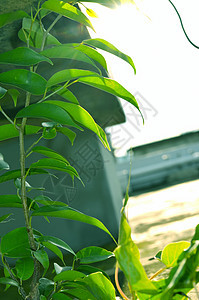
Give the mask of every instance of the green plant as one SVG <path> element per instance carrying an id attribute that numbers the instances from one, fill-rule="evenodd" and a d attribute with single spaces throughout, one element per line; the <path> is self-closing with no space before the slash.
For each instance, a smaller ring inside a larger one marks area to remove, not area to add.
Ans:
<path id="1" fill-rule="evenodd" d="M 119 239 L 115 252 L 108 251 L 99 247 L 87 247 L 75 253 L 66 242 L 52 236 L 47 236 L 32 227 L 32 220 L 35 216 L 64 218 L 84 222 L 97 227 L 107 233 L 114 239 L 108 229 L 98 220 L 73 209 L 62 202 L 54 201 L 41 195 L 32 199 L 30 192 L 32 188 L 27 181 L 30 176 L 40 174 L 49 174 L 49 170 L 56 170 L 68 173 L 72 179 L 76 178 L 82 180 L 76 170 L 71 166 L 66 158 L 49 148 L 37 145 L 41 139 L 54 139 L 57 132 L 66 135 L 72 144 L 76 136 L 71 127 L 81 130 L 84 126 L 96 134 L 105 147 L 109 148 L 105 133 L 86 110 L 80 106 L 78 100 L 68 88 L 79 82 L 102 90 L 122 98 L 129 102 L 139 110 L 135 97 L 117 82 L 102 75 L 101 68 L 107 69 L 105 58 L 96 49 L 101 49 L 119 57 L 131 65 L 135 72 L 135 67 L 131 58 L 120 51 L 103 39 L 90 39 L 76 44 L 61 44 L 58 39 L 50 34 L 50 29 L 63 17 L 71 19 L 93 29 L 89 19 L 74 5 L 82 3 L 78 1 L 70 1 L 48 0 L 38 2 L 37 10 L 32 9 L 30 15 L 23 11 L 17 11 L 0 16 L 0 27 L 22 18 L 22 27 L 18 33 L 19 37 L 27 45 L 0 54 L 0 64 L 12 65 L 13 69 L 0 74 L 0 99 L 12 98 L 14 106 L 18 108 L 18 99 L 21 95 L 21 90 L 25 91 L 24 107 L 18 111 L 13 120 L 1 106 L 1 112 L 8 122 L 0 126 L 0 142 L 15 137 L 19 137 L 20 159 L 20 169 L 9 171 L 9 164 L 0 155 L 0 170 L 5 171 L 0 177 L 0 183 L 13 179 L 17 190 L 16 195 L 0 195 L 0 207 L 17 207 L 23 209 L 25 222 L 25 227 L 17 228 L 1 237 L 0 251 L 4 269 L 5 277 L 0 278 L 0 284 L 6 285 L 6 290 L 11 285 L 16 287 L 22 299 L 67 299 L 116 299 L 116 292 L 107 274 L 90 264 L 115 256 L 117 262 L 115 276 L 117 286 L 123 298 L 127 299 L 120 288 L 117 275 L 118 267 L 123 271 L 129 283 L 130 291 L 133 298 L 146 299 L 183 299 L 185 293 L 198 282 L 198 274 L 196 270 L 198 263 L 198 227 L 187 251 L 182 251 L 189 245 L 185 243 L 177 245 L 176 257 L 172 257 L 172 250 L 164 249 L 162 255 L 158 254 L 157 258 L 162 260 L 168 268 L 173 267 L 167 280 L 155 281 L 148 279 L 139 259 L 139 250 L 130 237 L 131 231 L 124 212 L 128 199 L 128 188 L 121 215 L 121 221 Z M 39 64 L 48 63 L 50 71 L 53 58 L 74 59 L 92 66 L 96 71 L 90 71 L 86 69 L 65 69 L 55 73 L 47 80 L 39 74 Z M 45 249 L 49 249 L 62 260 L 62 266 L 54 264 L 55 275 L 52 280 L 44 277 L 49 267 L 49 259 Z M 60 249 L 64 249 L 74 256 L 72 266 L 66 266 Z M 45 157 L 27 166 L 25 159 L 33 153 L 43 154 Z M 29 148 L 25 150 L 24 141 L 26 135 L 35 135 L 38 139 Z M 48 28 L 44 28 L 43 19 L 51 12 L 58 14 Z M 120 1 L 108 0 L 87 0 L 87 2 L 96 2 L 107 6 Z M 29 290 L 24 289 L 24 281 L 30 279 L 31 283 Z M 8 257 L 16 260 L 14 268 L 8 264 Z M 0 222 L 4 222 L 10 217 L 11 213 L 0 217 Z M 34 125 L 30 122 L 33 118 L 40 119 L 39 125 Z M 166 261 L 164 257 L 166 250 L 169 254 L 170 260 Z M 37 102 L 32 103 L 33 96 L 39 96 Z M 55 100 L 50 97 L 56 95 L 60 97 Z M 91 10 L 87 9 L 90 14 L 94 14 Z M 15 70 L 14 66 L 21 67 Z"/>

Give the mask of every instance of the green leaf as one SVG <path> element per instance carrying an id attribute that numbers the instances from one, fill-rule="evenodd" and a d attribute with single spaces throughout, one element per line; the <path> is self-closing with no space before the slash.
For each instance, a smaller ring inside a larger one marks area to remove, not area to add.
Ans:
<path id="1" fill-rule="evenodd" d="M 83 222 L 97 227 L 104 231 L 111 236 L 114 241 L 116 241 L 115 240 L 111 234 L 101 221 L 93 217 L 91 217 L 80 212 L 72 208 L 68 207 L 64 207 L 52 205 L 53 206 L 45 206 L 41 207 L 32 213 L 32 216 L 44 216 L 55 217 L 73 220 Z"/>
<path id="2" fill-rule="evenodd" d="M 4 221 L 9 218 L 10 215 L 11 217 L 12 213 L 9 214 L 7 214 L 0 217 L 0 223 L 3 222 L 4 223 L 8 221 Z"/>
<path id="3" fill-rule="evenodd" d="M 42 249 L 36 251 L 34 251 L 33 254 L 36 259 L 41 263 L 44 268 L 44 272 L 43 276 L 44 276 L 48 269 L 49 265 L 49 259 L 47 253 Z"/>
<path id="4" fill-rule="evenodd" d="M 45 139 L 54 139 L 56 137 L 57 133 L 56 128 L 45 128 L 47 127 L 43 128 L 42 138 L 43 137 Z"/>
<path id="5" fill-rule="evenodd" d="M 90 46 L 95 47 L 99 49 L 103 50 L 116 56 L 122 59 L 131 65 L 134 70 L 134 71 L 136 75 L 136 69 L 132 59 L 131 58 L 131 57 L 118 50 L 116 47 L 107 41 L 103 39 L 95 38 L 97 39 L 92 39 L 84 40 L 83 43 Z"/>
<path id="6" fill-rule="evenodd" d="M 56 90 L 56 94 L 60 95 L 63 98 L 73 103 L 78 104 L 79 104 L 78 100 L 77 99 L 73 93 L 69 90 L 66 88 L 61 86 L 61 85 L 57 85 L 59 86 L 53 87 L 51 89 L 54 93 Z"/>
<path id="7" fill-rule="evenodd" d="M 16 268 L 17 273 L 17 277 L 21 279 L 21 280 L 25 280 L 29 279 L 32 275 L 34 271 L 34 262 L 32 258 L 30 257 L 26 257 L 28 258 L 22 258 L 18 260 L 17 261 L 15 266 Z"/>
<path id="8" fill-rule="evenodd" d="M 76 135 L 76 133 L 69 129 L 65 127 L 58 127 L 56 128 L 57 132 L 59 132 L 63 134 L 68 137 L 72 145 L 73 145 Z"/>
<path id="9" fill-rule="evenodd" d="M 100 272 L 110 280 L 109 276 L 102 270 L 98 268 L 88 265 L 82 265 L 78 266 L 76 270 L 81 272 L 87 275 L 98 272 Z"/>
<path id="10" fill-rule="evenodd" d="M 34 95 L 40 95 L 44 94 L 46 87 L 46 80 L 41 76 L 33 72 L 23 69 L 14 69 L 16 70 L 11 70 L 0 74 L 0 82 L 3 83 L 7 84 L 12 85 L 28 92 L 29 92 Z"/>
<path id="11" fill-rule="evenodd" d="M 7 92 L 8 91 L 4 88 L 0 87 L 0 99 L 4 97 Z"/>
<path id="12" fill-rule="evenodd" d="M 40 196 L 35 197 L 33 200 L 41 204 L 46 205 L 56 205 L 65 206 L 69 206 L 63 202 L 59 201 L 54 201 L 49 198 L 49 197 L 42 195 L 38 195 Z"/>
<path id="13" fill-rule="evenodd" d="M 100 272 L 96 272 L 98 273 L 91 274 L 81 279 L 77 279 L 76 282 L 81 283 L 82 288 L 89 291 L 93 297 L 88 299 L 104 300 L 103 299 L 115 300 L 116 299 L 115 290 L 113 285 L 110 280 L 109 280 Z M 86 299 L 84 298 L 80 298 L 81 300 Z M 79 289 L 81 290 L 81 286 Z"/>
<path id="14" fill-rule="evenodd" d="M 96 11 L 91 10 L 93 9 L 87 8 L 86 7 L 86 12 L 90 17 L 94 18 L 98 18 L 98 15 L 94 12 Z"/>
<path id="15" fill-rule="evenodd" d="M 72 299 L 68 296 L 62 293 L 57 293 L 53 294 L 53 295 L 52 299 L 55 300 L 70 300 Z"/>
<path id="16" fill-rule="evenodd" d="M 62 45 L 53 47 L 45 50 L 41 52 L 41 54 L 49 58 L 60 58 L 64 59 L 64 58 L 86 63 L 91 65 L 96 68 L 96 66 L 94 62 L 85 54 L 81 51 L 80 51 L 76 48 L 71 46 L 71 44 L 64 44 Z"/>
<path id="17" fill-rule="evenodd" d="M 177 261 L 179 257 L 185 249 L 186 249 L 190 246 L 190 242 L 185 241 L 181 241 L 179 242 L 171 243 L 166 246 L 163 250 L 161 256 L 161 261 L 165 264 L 167 268 L 173 267 L 177 265 Z"/>
<path id="18" fill-rule="evenodd" d="M 33 24 L 32 23 L 31 19 L 25 18 L 23 19 L 22 28 L 18 33 L 19 38 L 24 42 L 27 43 L 26 37 L 28 37 L 30 30 L 31 27 L 31 32 L 29 42 L 30 46 L 40 49 L 42 45 L 43 38 L 46 31 L 39 22 L 35 20 Z M 52 45 L 59 45 L 61 44 L 55 37 L 48 33 L 47 36 L 45 44 L 45 46 Z"/>
<path id="19" fill-rule="evenodd" d="M 137 102 L 134 96 L 121 85 L 116 81 L 99 75 L 96 73 L 91 71 L 76 69 L 70 69 L 66 70 L 63 70 L 56 73 L 49 79 L 47 83 L 47 87 L 51 87 L 51 86 L 59 84 L 59 83 L 74 79 L 78 79 L 78 82 L 80 82 L 90 86 L 95 87 L 99 89 L 121 98 L 127 101 L 137 108 L 139 111 L 139 107 Z"/>
<path id="20" fill-rule="evenodd" d="M 139 258 L 140 258 L 139 251 L 137 247 L 134 243 L 131 238 L 131 229 L 128 223 L 124 212 L 122 212 L 121 219 L 119 237 L 118 247 L 115 249 L 114 253 L 119 264 L 119 268 L 123 271 L 127 280 L 128 281 L 132 291 L 139 291 L 146 292 L 144 291 L 156 292 L 156 289 L 152 282 L 149 280 Z"/>
<path id="21" fill-rule="evenodd" d="M 79 278 L 81 278 L 87 276 L 83 273 L 77 271 L 69 270 L 67 271 L 63 271 L 55 276 L 53 280 L 56 282 L 59 281 L 73 281 Z"/>
<path id="22" fill-rule="evenodd" d="M 9 88 L 8 93 L 12 98 L 14 103 L 15 108 L 17 104 L 18 95 L 19 97 L 20 93 L 18 90 L 14 89 L 10 89 Z"/>
<path id="23" fill-rule="evenodd" d="M 8 284 L 14 286 L 19 287 L 19 286 L 18 282 L 10 278 L 3 277 L 1 278 L 0 279 L 0 284 L 6 284 L 7 285 Z"/>
<path id="24" fill-rule="evenodd" d="M 0 152 L 0 170 L 9 170 L 10 168 L 7 162 L 4 161 L 4 158 L 2 154 Z"/>
<path id="25" fill-rule="evenodd" d="M 27 231 L 25 227 L 19 227 L 21 228 L 17 228 L 3 236 L 1 240 L 1 254 L 8 257 L 16 258 L 31 257 L 31 253 L 29 244 Z"/>
<path id="26" fill-rule="evenodd" d="M 20 198 L 16 195 L 0 195 L 0 207 L 17 207 L 22 208 L 22 203 Z"/>
<path id="27" fill-rule="evenodd" d="M 29 48 L 25 47 L 19 47 L 14 49 L 0 54 L 0 64 L 8 64 L 24 66 L 31 66 L 37 64 L 41 62 L 47 62 L 51 64 L 52 65 L 53 64 L 51 60 Z"/>
<path id="28" fill-rule="evenodd" d="M 48 0 L 41 6 L 44 8 L 52 11 L 68 18 L 78 22 L 93 29 L 94 30 L 92 25 L 88 18 L 78 9 L 75 7 L 63 1 L 55 0 Z"/>
<path id="29" fill-rule="evenodd" d="M 8 181 L 13 179 L 20 178 L 21 176 L 21 171 L 19 168 L 18 170 L 8 171 L 4 173 L 4 174 L 0 176 L 0 183 Z M 29 172 L 28 175 L 32 175 L 45 174 L 49 174 L 48 172 L 42 169 L 37 168 L 37 169 L 32 168 Z M 28 171 L 28 169 L 25 170 Z"/>
<path id="30" fill-rule="evenodd" d="M 72 270 L 72 266 L 68 266 L 62 267 L 56 263 L 54 263 L 54 269 L 57 275 L 58 274 L 62 272 L 63 271 L 67 271 L 65 270 L 69 271 L 67 270 Z"/>
<path id="31" fill-rule="evenodd" d="M 0 17 L 0 27 L 2 27 L 14 21 L 21 19 L 25 17 L 29 17 L 29 15 L 24 11 L 19 10 L 9 13 L 1 14 Z"/>
<path id="32" fill-rule="evenodd" d="M 54 289 L 54 282 L 46 278 L 40 278 L 39 281 L 39 288 L 40 294 L 45 295 L 47 298 L 48 296 Z"/>
<path id="33" fill-rule="evenodd" d="M 15 127 L 13 124 L 7 124 L 5 125 L 1 125 L 0 136 L 0 141 L 3 141 L 8 139 L 17 137 L 19 136 L 19 132 Z M 25 130 L 25 135 L 29 135 L 36 134 L 41 128 L 42 127 L 30 125 L 26 125 Z"/>
<path id="34" fill-rule="evenodd" d="M 77 172 L 73 167 L 68 165 L 64 162 L 56 159 L 50 158 L 44 158 L 42 159 L 41 159 L 35 163 L 32 163 L 30 167 L 30 169 L 41 168 L 48 169 L 52 169 L 65 172 L 71 175 L 72 177 L 75 176 L 79 179 L 79 176 Z"/>
<path id="35" fill-rule="evenodd" d="M 63 255 L 61 251 L 58 247 L 53 244 L 49 242 L 42 242 L 42 245 L 49 249 L 51 251 L 59 257 L 64 264 L 64 262 Z"/>
<path id="36" fill-rule="evenodd" d="M 69 165 L 69 163 L 66 158 L 62 156 L 62 155 L 51 149 L 43 146 L 37 146 L 33 148 L 32 147 L 32 152 L 34 152 L 42 154 L 49 157 L 49 158 L 53 158 L 64 162 L 68 165 Z"/>
<path id="37" fill-rule="evenodd" d="M 59 107 L 48 103 L 39 103 L 37 104 L 33 104 L 29 106 L 24 108 L 17 113 L 16 118 L 28 117 L 39 118 L 45 118 L 51 120 L 60 124 L 65 125 L 71 126 L 81 130 L 81 127 L 77 125 L 66 111 Z"/>
<path id="38" fill-rule="evenodd" d="M 93 263 L 105 260 L 109 258 L 114 256 L 114 254 L 112 252 L 108 251 L 105 249 L 99 247 L 91 246 L 80 250 L 80 251 L 76 253 L 76 258 L 80 260 L 78 261 L 82 264 Z"/>
<path id="39" fill-rule="evenodd" d="M 61 248 L 69 252 L 74 255 L 75 255 L 75 252 L 71 249 L 69 245 L 60 239 L 56 237 L 50 236 L 43 236 L 38 239 L 38 242 L 39 240 L 42 244 L 44 242 L 48 242 Z"/>

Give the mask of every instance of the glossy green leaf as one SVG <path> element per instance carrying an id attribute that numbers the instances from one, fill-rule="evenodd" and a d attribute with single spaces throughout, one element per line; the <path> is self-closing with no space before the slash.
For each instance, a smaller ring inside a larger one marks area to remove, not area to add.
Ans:
<path id="1" fill-rule="evenodd" d="M 64 263 L 63 255 L 60 249 L 55 245 L 49 242 L 42 242 L 42 245 L 49 249 L 51 251 L 60 258 L 63 263 Z"/>
<path id="2" fill-rule="evenodd" d="M 17 101 L 18 97 L 20 94 L 20 92 L 18 90 L 14 89 L 9 89 L 8 92 L 9 95 L 11 96 L 14 103 L 15 108 L 17 105 Z"/>
<path id="3" fill-rule="evenodd" d="M 77 271 L 70 270 L 68 271 L 63 271 L 55 276 L 53 280 L 56 282 L 59 281 L 73 281 L 79 278 L 82 278 L 86 276 L 85 274 Z"/>
<path id="4" fill-rule="evenodd" d="M 116 298 L 115 290 L 113 285 L 110 280 L 109 280 L 100 272 L 96 272 L 98 273 L 91 274 L 81 279 L 78 279 L 75 281 L 81 283 L 82 288 L 89 291 L 91 293 L 92 297 L 93 298 L 87 298 L 88 299 L 102 300 L 103 299 L 115 300 Z M 79 298 L 83 300 L 86 298 L 84 298 Z M 78 288 L 81 290 L 81 287 Z"/>
<path id="5" fill-rule="evenodd" d="M 56 205 L 65 206 L 69 206 L 65 203 L 60 201 L 54 201 L 49 198 L 49 197 L 42 195 L 38 195 L 40 196 L 35 197 L 33 200 L 43 205 Z"/>
<path id="6" fill-rule="evenodd" d="M 3 170 L 9 170 L 10 168 L 7 162 L 4 161 L 4 158 L 2 154 L 0 152 L 0 171 Z"/>
<path id="7" fill-rule="evenodd" d="M 65 82 L 82 77 L 94 76 L 98 76 L 97 73 L 88 70 L 74 69 L 67 69 L 56 72 L 53 76 L 52 74 L 51 78 L 48 80 L 47 84 L 47 87 L 50 87 L 56 85 L 60 83 Z"/>
<path id="8" fill-rule="evenodd" d="M 38 168 L 47 169 L 52 169 L 65 172 L 69 174 L 73 177 L 74 176 L 78 178 L 79 178 L 79 176 L 77 172 L 73 167 L 68 165 L 64 162 L 56 159 L 50 158 L 43 158 L 36 162 L 31 164 L 30 169 Z"/>
<path id="9" fill-rule="evenodd" d="M 41 237 L 37 240 L 43 243 L 44 242 L 48 242 L 61 248 L 69 252 L 74 255 L 76 254 L 74 252 L 69 245 L 62 240 L 56 237 L 48 236 L 43 236 Z"/>
<path id="10" fill-rule="evenodd" d="M 105 249 L 98 247 L 92 246 L 81 249 L 79 252 L 76 253 L 76 258 L 80 260 L 78 261 L 82 264 L 93 263 L 105 260 L 109 258 L 114 256 L 114 254 L 112 252 L 108 251 Z"/>
<path id="11" fill-rule="evenodd" d="M 65 125 L 71 126 L 77 128 L 81 130 L 81 127 L 77 125 L 66 111 L 59 107 L 51 104 L 49 103 L 39 103 L 37 104 L 33 104 L 29 106 L 24 108 L 17 113 L 16 118 L 28 117 L 39 118 L 45 118 L 51 120 L 60 124 Z"/>
<path id="12" fill-rule="evenodd" d="M 31 93 L 31 94 L 36 95 L 40 95 L 44 94 L 46 87 L 46 80 L 41 76 L 33 72 L 23 69 L 14 69 L 16 70 L 11 70 L 0 74 L 0 82 L 14 86 Z"/>
<path id="13" fill-rule="evenodd" d="M 179 257 L 185 249 L 186 249 L 190 246 L 190 242 L 185 241 L 181 241 L 179 242 L 171 243 L 166 246 L 163 250 L 161 256 L 161 261 L 165 264 L 167 268 L 173 267 L 177 265 L 177 261 Z"/>
<path id="14" fill-rule="evenodd" d="M 86 275 L 92 274 L 93 273 L 100 272 L 110 280 L 109 276 L 102 270 L 98 268 L 94 267 L 90 265 L 79 265 L 76 270 L 81 272 L 85 274 Z"/>
<path id="15" fill-rule="evenodd" d="M 7 124 L 5 125 L 1 125 L 0 136 L 0 141 L 7 140 L 7 139 L 14 138 L 19 136 L 19 132 L 15 127 L 15 126 L 11 124 Z M 25 130 L 25 135 L 29 135 L 36 134 L 41 128 L 42 127 L 30 125 L 26 125 Z"/>
<path id="16" fill-rule="evenodd" d="M 27 231 L 25 227 L 19 227 L 21 228 L 17 228 L 3 236 L 1 240 L 1 251 L 2 255 L 9 257 L 16 258 L 30 257 L 31 255 L 31 253 L 29 244 Z"/>
<path id="17" fill-rule="evenodd" d="M 73 47 L 69 44 L 64 44 L 62 45 L 53 47 L 45 50 L 41 52 L 41 54 L 49 58 L 60 58 L 64 59 L 64 58 L 77 61 L 86 63 L 91 65 L 96 68 L 96 66 L 94 62 L 85 54 L 81 51 L 80 52 L 77 48 Z"/>
<path id="18" fill-rule="evenodd" d="M 34 270 L 34 262 L 32 258 L 30 257 L 26 257 L 28 258 L 22 258 L 18 260 L 17 261 L 15 266 L 17 273 L 17 277 L 21 279 L 22 280 L 26 280 L 30 278 L 33 274 Z"/>
<path id="19" fill-rule="evenodd" d="M 73 145 L 76 135 L 76 133 L 69 129 L 65 127 L 58 127 L 56 128 L 57 132 L 59 132 L 63 134 L 67 137 L 68 137 L 72 145 Z"/>
<path id="20" fill-rule="evenodd" d="M 44 272 L 43 277 L 47 271 L 49 267 L 49 259 L 47 254 L 43 249 L 39 249 L 39 250 L 33 252 L 34 257 L 41 263 L 44 269 Z"/>
<path id="21" fill-rule="evenodd" d="M 46 278 L 40 278 L 39 281 L 39 288 L 40 294 L 45 295 L 48 299 L 48 295 L 54 290 L 54 283 L 53 281 Z"/>
<path id="22" fill-rule="evenodd" d="M 51 60 L 45 56 L 42 55 L 29 48 L 25 47 L 19 47 L 14 49 L 0 54 L 0 64 L 8 64 L 24 66 L 31 66 L 37 64 L 41 62 L 47 62 L 51 64 L 52 65 L 53 64 Z"/>
<path id="23" fill-rule="evenodd" d="M 11 171 L 9 171 L 5 172 L 4 174 L 0 175 L 0 183 L 8 181 L 13 179 L 20 178 L 21 176 L 21 170 L 19 169 Z M 32 175 L 45 174 L 49 174 L 48 171 L 46 171 L 42 169 L 37 168 L 37 169 L 32 168 L 29 172 L 28 175 Z M 28 171 L 28 169 L 25 170 Z"/>
<path id="24" fill-rule="evenodd" d="M 57 293 L 53 294 L 53 295 L 52 299 L 55 300 L 71 300 L 71 297 L 68 296 L 62 293 Z"/>
<path id="25" fill-rule="evenodd" d="M 0 195 L 0 207 L 17 207 L 22 208 L 22 203 L 20 198 L 16 195 Z"/>
<path id="26" fill-rule="evenodd" d="M 59 86 L 53 87 L 51 89 L 54 93 L 56 90 L 56 94 L 60 95 L 63 98 L 73 103 L 78 104 L 79 104 L 78 100 L 77 99 L 73 93 L 69 90 L 66 88 L 61 86 L 61 85 L 57 85 Z"/>
<path id="27" fill-rule="evenodd" d="M 65 270 L 69 271 L 67 270 L 72 270 L 72 266 L 68 266 L 62 267 L 56 263 L 54 263 L 54 269 L 57 275 L 58 274 L 62 272 L 63 271 L 67 271 Z"/>
<path id="28" fill-rule="evenodd" d="M 43 128 L 42 137 L 45 139 L 54 139 L 56 137 L 57 133 L 56 129 L 54 128 Z"/>
<path id="29" fill-rule="evenodd" d="M 66 158 L 62 156 L 62 155 L 51 149 L 47 147 L 41 146 L 37 146 L 33 148 L 32 147 L 32 152 L 34 152 L 42 154 L 50 158 L 52 158 L 65 162 L 68 166 L 69 164 L 69 163 Z"/>
<path id="30" fill-rule="evenodd" d="M 34 24 L 32 24 L 31 19 L 25 18 L 23 19 L 22 28 L 18 33 L 19 38 L 24 42 L 27 43 L 26 37 L 28 37 L 30 29 L 31 27 L 31 32 L 29 42 L 30 46 L 40 49 L 42 45 L 43 38 L 46 31 L 45 28 L 41 27 L 42 25 L 37 21 L 34 22 Z M 61 44 L 55 37 L 48 33 L 47 36 L 45 44 L 45 46 L 52 45 L 59 45 Z"/>
<path id="31" fill-rule="evenodd" d="M 33 212 L 32 216 L 44 216 L 55 217 L 73 220 L 83 222 L 97 227 L 104 231 L 111 236 L 114 241 L 116 241 L 115 240 L 111 234 L 101 221 L 93 217 L 91 217 L 80 212 L 72 208 L 68 207 L 64 207 L 52 205 L 53 206 L 45 206 L 41 207 L 35 211 Z"/>
<path id="32" fill-rule="evenodd" d="M 122 212 L 121 217 L 120 229 L 119 236 L 118 246 L 115 250 L 114 253 L 119 264 L 119 268 L 124 272 L 125 276 L 128 281 L 132 291 L 143 291 L 141 292 L 147 291 L 154 292 L 157 290 L 153 284 L 148 278 L 144 269 L 140 261 L 140 257 L 138 248 L 134 243 L 131 238 L 131 229 L 128 223 L 124 212 Z"/>
<path id="33" fill-rule="evenodd" d="M 19 287 L 19 286 L 18 282 L 10 278 L 3 277 L 1 278 L 0 279 L 0 284 L 6 284 L 7 285 L 8 284 L 14 286 Z"/>
<path id="34" fill-rule="evenodd" d="M 42 6 L 44 8 L 52 11 L 68 18 L 78 22 L 93 29 L 93 27 L 90 21 L 89 20 L 80 10 L 66 2 L 57 0 L 49 0 L 45 2 L 44 3 Z"/>
<path id="35" fill-rule="evenodd" d="M 5 88 L 1 87 L 0 88 L 0 99 L 4 97 L 7 92 L 7 90 Z"/>
<path id="36" fill-rule="evenodd" d="M 14 21 L 21 19 L 25 17 L 29 17 L 29 16 L 26 12 L 21 10 L 18 10 L 10 13 L 0 14 L 0 27 L 2 27 Z"/>
<path id="37" fill-rule="evenodd" d="M 6 219 L 7 219 L 12 215 L 14 214 L 11 213 L 9 214 L 7 214 L 0 217 L 0 223 L 2 223 L 3 221 L 3 223 L 7 222 L 8 220 L 6 222 Z"/>
<path id="38" fill-rule="evenodd" d="M 107 41 L 103 39 L 95 38 L 97 39 L 92 39 L 84 40 L 83 42 L 84 44 L 92 46 L 105 51 L 114 55 L 122 59 L 131 65 L 131 66 L 134 70 L 135 74 L 136 73 L 136 69 L 132 59 L 131 57 L 118 50 L 116 47 Z"/>
<path id="39" fill-rule="evenodd" d="M 73 44 L 73 45 L 75 48 L 89 56 L 89 57 L 97 62 L 107 71 L 108 71 L 107 68 L 107 64 L 105 58 L 101 54 L 91 47 L 87 46 L 88 45 L 78 44 Z"/>

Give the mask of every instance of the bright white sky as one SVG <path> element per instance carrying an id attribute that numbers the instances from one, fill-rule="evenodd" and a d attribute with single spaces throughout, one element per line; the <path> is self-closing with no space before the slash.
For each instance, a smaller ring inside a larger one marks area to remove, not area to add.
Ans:
<path id="1" fill-rule="evenodd" d="M 199 108 L 199 51 L 188 43 L 181 28 L 177 15 L 168 0 L 145 0 L 136 2 L 141 11 L 138 11 L 133 4 L 126 4 L 116 9 L 111 10 L 100 5 L 85 3 L 89 8 L 94 9 L 100 18 L 91 20 L 97 33 L 96 35 L 91 32 L 92 37 L 98 37 L 103 38 L 115 45 L 118 49 L 131 56 L 135 64 L 137 71 L 136 75 L 127 63 L 111 55 L 106 55 L 111 77 L 121 83 L 124 87 L 137 96 L 138 100 L 140 100 L 148 110 L 144 109 L 145 119 L 145 125 L 141 125 L 141 118 L 135 116 L 136 110 L 132 114 L 132 108 L 126 104 L 124 108 L 127 117 L 127 121 L 125 125 L 117 126 L 111 128 L 113 146 L 118 148 L 117 154 L 122 156 L 128 148 L 177 135 L 185 132 L 199 129 L 199 122 L 198 118 Z M 185 28 L 190 38 L 195 44 L 199 45 L 199 0 L 173 0 L 173 1 L 181 15 Z M 144 15 L 145 14 L 150 17 L 151 21 Z"/>

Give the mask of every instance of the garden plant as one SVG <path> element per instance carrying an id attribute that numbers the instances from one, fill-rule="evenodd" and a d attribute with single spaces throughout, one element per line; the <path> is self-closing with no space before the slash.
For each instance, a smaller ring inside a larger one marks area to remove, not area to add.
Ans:
<path id="1" fill-rule="evenodd" d="M 45 1 L 37 1 L 37 7 L 32 7 L 29 13 L 20 10 L 0 15 L 0 27 L 20 19 L 22 26 L 17 35 L 25 45 L 0 54 L 0 64 L 9 65 L 11 69 L 0 74 L 0 100 L 3 104 L 9 99 L 13 99 L 13 107 L 19 108 L 14 118 L 8 114 L 1 103 L 0 110 L 6 121 L 0 127 L 0 141 L 18 137 L 20 153 L 20 168 L 16 170 L 9 170 L 9 162 L 4 161 L 3 152 L 0 157 L 0 183 L 12 181 L 16 188 L 16 194 L 0 195 L 0 207 L 10 208 L 10 213 L 0 217 L 0 222 L 4 222 L 9 219 L 13 208 L 23 209 L 24 221 L 24 227 L 19 227 L 1 236 L 0 251 L 4 276 L 0 278 L 0 285 L 5 285 L 5 293 L 10 286 L 14 286 L 21 299 L 40 300 L 50 299 L 59 300 L 75 299 L 86 300 L 91 299 L 106 300 L 115 299 L 118 292 L 123 299 L 152 299 L 156 300 L 183 299 L 188 298 L 187 293 L 194 287 L 199 300 L 196 284 L 199 280 L 199 274 L 197 270 L 199 263 L 199 225 L 190 243 L 185 241 L 169 244 L 153 257 L 163 262 L 165 266 L 149 279 L 140 261 L 139 251 L 131 236 L 131 230 L 125 214 L 125 210 L 128 200 L 129 179 L 126 195 L 121 212 L 121 218 L 118 243 L 113 237 L 107 228 L 100 220 L 84 214 L 62 202 L 51 199 L 38 192 L 37 197 L 31 197 L 32 188 L 28 182 L 30 176 L 42 175 L 47 176 L 51 170 L 66 172 L 71 176 L 72 180 L 76 178 L 81 181 L 78 173 L 65 157 L 50 148 L 39 145 L 41 139 L 55 139 L 57 132 L 67 136 L 72 145 L 76 135 L 72 128 L 80 130 L 86 128 L 94 132 L 109 152 L 110 148 L 105 133 L 92 117 L 79 103 L 77 98 L 70 90 L 70 86 L 80 83 L 99 89 L 123 99 L 127 101 L 140 111 L 138 104 L 133 95 L 117 82 L 103 75 L 101 69 L 107 70 L 107 65 L 105 59 L 97 49 L 106 51 L 121 58 L 131 66 L 135 72 L 135 67 L 131 58 L 103 39 L 88 39 L 78 43 L 61 44 L 57 37 L 50 34 L 51 29 L 62 18 L 68 18 L 92 29 L 94 29 L 89 19 L 81 10 L 81 5 L 85 6 L 88 15 L 95 16 L 94 12 L 84 2 L 93 2 L 108 6 L 119 3 L 119 0 L 88 0 L 83 2 L 74 0 L 49 0 Z M 94 246 L 87 247 L 75 253 L 64 239 L 42 234 L 38 228 L 32 228 L 32 219 L 37 216 L 44 217 L 63 218 L 83 222 L 97 227 L 110 235 L 116 245 L 113 252 Z M 89 67 L 72 69 L 66 69 L 56 72 L 47 80 L 39 72 L 41 64 L 48 64 L 50 74 L 56 64 L 56 58 L 63 59 L 73 59 Z M 115 278 L 116 290 L 108 275 L 103 271 L 91 264 L 108 259 L 115 256 Z M 49 258 L 46 250 L 52 251 L 60 260 L 60 264 L 54 263 L 54 272 L 50 278 L 45 278 L 49 265 Z M 126 296 L 120 286 L 118 278 L 118 269 L 122 270 L 128 282 L 130 296 Z M 28 166 L 26 159 L 34 153 L 45 156 Z M 66 266 L 62 250 L 73 255 L 73 264 Z M 24 142 L 27 135 L 35 136 L 35 141 L 27 150 Z M 49 14 L 53 14 L 55 20 L 46 29 L 43 22 Z M 169 275 L 164 279 L 156 280 L 156 276 L 166 269 L 170 269 Z M 25 98 L 22 110 L 18 105 L 18 100 L 25 91 Z M 30 281 L 30 286 L 24 285 L 26 281 Z M 36 126 L 32 119 L 39 120 Z M 89 71 L 90 65 L 96 71 Z"/>

